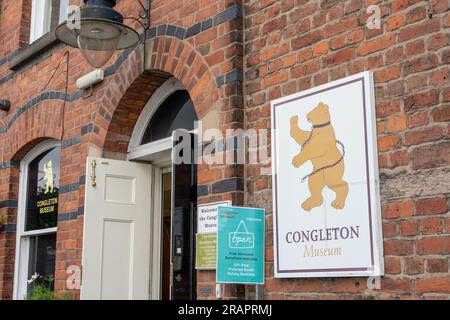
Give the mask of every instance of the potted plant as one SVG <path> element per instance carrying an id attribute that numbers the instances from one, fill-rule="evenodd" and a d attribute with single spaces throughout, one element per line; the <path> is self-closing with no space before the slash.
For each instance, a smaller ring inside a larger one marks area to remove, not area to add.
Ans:
<path id="1" fill-rule="evenodd" d="M 33 285 L 31 291 L 26 298 L 28 300 L 57 300 L 52 289 L 52 285 L 54 280 L 52 276 L 45 277 L 36 273 L 31 277 L 31 279 L 27 281 L 29 285 Z"/>
<path id="2" fill-rule="evenodd" d="M 6 220 L 6 219 L 4 215 L 0 215 L 0 232 L 3 232 L 5 230 Z"/>
<path id="3" fill-rule="evenodd" d="M 46 276 L 41 275 L 35 272 L 31 277 L 31 279 L 27 280 L 28 284 L 30 287 L 30 291 L 24 298 L 27 300 L 68 300 L 69 298 L 68 294 L 66 293 L 62 295 L 56 295 L 53 289 L 54 278 L 52 275 Z"/>

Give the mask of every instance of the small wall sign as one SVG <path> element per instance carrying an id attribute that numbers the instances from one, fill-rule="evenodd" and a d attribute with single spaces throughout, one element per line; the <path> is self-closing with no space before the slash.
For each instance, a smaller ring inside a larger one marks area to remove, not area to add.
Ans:
<path id="1" fill-rule="evenodd" d="M 196 269 L 201 270 L 212 270 L 216 269 L 216 255 L 217 237 L 216 233 L 211 233 L 207 234 L 196 234 Z"/>
<path id="2" fill-rule="evenodd" d="M 383 258 L 377 153 L 377 143 L 373 75 L 368 71 L 271 102 L 272 122 L 272 151 L 274 226 L 274 246 L 275 276 L 282 278 L 296 277 L 353 276 L 374 276 L 383 274 Z"/>
<path id="3" fill-rule="evenodd" d="M 197 233 L 203 234 L 206 233 L 213 233 L 217 232 L 217 214 L 219 206 L 231 206 L 231 201 L 224 201 L 199 205 L 198 204 L 197 211 Z"/>
<path id="4" fill-rule="evenodd" d="M 219 207 L 218 214 L 217 249 L 217 260 L 216 283 L 264 284 L 264 249 L 265 213 L 264 209 L 239 207 Z"/>

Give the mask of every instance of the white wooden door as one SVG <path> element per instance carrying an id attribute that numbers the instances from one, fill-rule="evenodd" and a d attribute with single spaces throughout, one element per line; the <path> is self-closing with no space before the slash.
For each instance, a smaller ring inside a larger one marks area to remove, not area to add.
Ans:
<path id="1" fill-rule="evenodd" d="M 127 300 L 132 299 L 149 299 L 150 243 L 151 187 L 151 165 L 145 164 L 89 157 L 87 163 L 83 251 L 82 263 L 83 267 L 82 278 L 81 299 Z"/>

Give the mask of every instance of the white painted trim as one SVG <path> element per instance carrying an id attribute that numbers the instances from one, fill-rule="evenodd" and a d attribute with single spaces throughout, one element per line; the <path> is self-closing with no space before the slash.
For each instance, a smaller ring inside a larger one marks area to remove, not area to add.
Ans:
<path id="1" fill-rule="evenodd" d="M 133 131 L 131 139 L 129 145 L 128 152 L 130 153 L 140 146 L 143 137 L 149 123 L 154 114 L 159 107 L 170 95 L 176 91 L 181 90 L 187 90 L 184 86 L 180 81 L 173 77 L 165 81 L 153 94 L 145 106 L 138 119 Z"/>
<path id="2" fill-rule="evenodd" d="M 57 232 L 57 227 L 52 227 L 54 228 L 38 229 L 39 230 L 26 231 L 22 232 L 22 236 L 28 236 L 43 235 Z"/>
<path id="3" fill-rule="evenodd" d="M 172 142 L 171 137 L 168 137 L 157 141 L 138 146 L 128 153 L 128 160 L 133 160 L 140 157 L 153 154 L 167 150 L 171 149 L 172 147 Z"/>
<path id="4" fill-rule="evenodd" d="M 154 167 L 153 172 L 154 192 L 152 196 L 153 202 L 153 206 L 152 211 L 153 215 L 152 232 L 152 246 L 150 278 L 151 279 L 150 288 L 150 293 L 149 298 L 152 300 L 160 300 L 161 296 L 161 275 L 162 261 L 161 257 L 162 253 L 161 246 L 162 248 L 162 217 L 161 213 L 162 203 L 162 171 L 159 167 Z"/>
<path id="5" fill-rule="evenodd" d="M 44 152 L 60 146 L 60 142 L 55 140 L 48 140 L 39 144 L 30 151 L 22 160 L 20 164 L 19 190 L 18 199 L 17 221 L 16 226 L 16 241 L 15 260 L 13 294 L 13 299 L 19 300 L 23 299 L 26 293 L 28 265 L 29 249 L 29 240 L 28 236 L 52 233 L 57 231 L 57 227 L 39 230 L 25 231 L 25 212 L 27 197 L 28 166 L 33 160 Z M 25 274 L 25 279 L 23 278 L 22 274 Z"/>

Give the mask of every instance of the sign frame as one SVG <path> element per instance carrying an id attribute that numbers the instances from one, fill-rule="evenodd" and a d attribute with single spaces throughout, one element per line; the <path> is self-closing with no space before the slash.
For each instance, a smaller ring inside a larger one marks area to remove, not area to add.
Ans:
<path id="1" fill-rule="evenodd" d="M 379 177 L 375 104 L 374 81 L 373 72 L 366 71 L 285 97 L 271 101 L 272 155 L 272 184 L 274 255 L 274 278 L 281 278 L 338 277 L 383 276 L 384 274 L 383 244 Z M 361 95 L 363 102 L 366 167 L 367 173 L 368 205 L 370 232 L 371 265 L 355 268 L 332 268 L 290 269 L 280 269 L 280 259 L 279 246 L 280 241 L 279 228 L 277 165 L 278 155 L 277 145 L 276 108 L 282 105 L 351 84 L 357 82 L 362 82 L 362 90 Z"/>
<path id="2" fill-rule="evenodd" d="M 265 238 L 266 238 L 265 234 L 266 230 L 265 217 L 265 208 L 257 208 L 237 206 L 231 206 L 227 207 L 225 206 L 222 208 L 227 208 L 233 210 L 237 209 L 240 210 L 257 210 L 262 212 L 262 231 L 261 235 L 262 249 L 262 254 L 260 258 L 262 265 L 262 281 L 228 281 L 219 279 L 220 272 L 218 267 L 222 265 L 219 262 L 219 240 L 220 242 L 219 233 L 219 216 L 220 208 L 218 211 L 218 221 L 217 240 L 216 261 L 217 265 L 216 272 L 216 283 L 221 284 L 234 284 L 257 285 L 264 285 L 265 281 Z M 242 219 L 239 223 L 238 228 L 241 226 Z M 227 244 L 229 241 L 229 234 L 227 238 Z M 252 248 L 254 250 L 254 243 Z"/>

